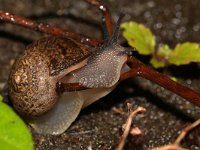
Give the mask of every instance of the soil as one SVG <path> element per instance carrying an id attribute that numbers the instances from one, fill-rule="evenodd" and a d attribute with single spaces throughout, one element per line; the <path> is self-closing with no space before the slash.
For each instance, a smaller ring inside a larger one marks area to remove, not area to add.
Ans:
<path id="1" fill-rule="evenodd" d="M 142 135 L 135 137 L 129 137 L 126 144 L 125 150 L 144 150 L 171 143 L 174 141 L 184 127 L 195 120 L 200 117 L 200 109 L 182 98 L 147 80 L 138 77 L 121 83 L 118 86 L 113 92 L 104 98 L 88 107 L 82 111 L 76 120 L 66 132 L 58 136 L 50 135 L 41 135 L 36 133 L 31 129 L 36 150 L 56 150 L 79 150 L 92 149 L 96 150 L 109 149 L 113 149 L 117 146 L 120 136 L 122 133 L 121 128 L 122 124 L 126 121 L 127 117 L 116 113 L 111 109 L 114 107 L 120 108 L 126 111 L 126 102 L 129 101 L 136 108 L 141 105 L 147 109 L 146 114 L 137 116 L 134 120 L 133 126 L 141 129 Z M 142 23 L 151 29 L 156 36 L 157 42 L 161 44 L 165 43 L 173 47 L 178 43 L 186 41 L 196 42 L 200 42 L 200 4 L 198 0 L 172 0 L 168 1 L 160 0 L 109 0 L 105 2 L 111 12 L 114 22 L 116 22 L 120 12 L 124 12 L 126 16 L 123 21 L 129 21 L 131 20 Z M 47 0 L 43 1 L 37 0 L 0 0 L 0 9 L 11 13 L 28 17 L 39 22 L 42 22 L 61 27 L 61 28 L 81 33 L 92 37 L 101 38 L 101 14 L 99 10 L 80 0 L 75 1 L 71 0 L 57 0 L 53 1 Z M 6 23 L 0 21 L 0 92 L 7 100 L 7 91 L 6 89 L 8 76 L 13 63 L 19 54 L 24 50 L 26 45 L 46 35 L 20 27 Z M 180 83 L 200 92 L 200 64 L 192 64 L 179 67 L 174 66 L 158 71 L 178 78 Z M 182 146 L 191 150 L 200 150 L 200 127 L 196 127 L 182 142 Z M 150 58 L 136 55 L 141 61 L 146 62 Z M 121 36 L 121 42 L 126 45 L 125 41 Z"/>

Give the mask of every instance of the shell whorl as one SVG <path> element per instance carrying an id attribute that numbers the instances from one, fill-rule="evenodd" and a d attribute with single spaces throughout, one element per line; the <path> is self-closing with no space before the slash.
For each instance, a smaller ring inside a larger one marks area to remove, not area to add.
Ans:
<path id="1" fill-rule="evenodd" d="M 57 92 L 55 90 L 55 82 L 52 82 L 52 80 L 49 80 L 49 75 L 48 64 L 45 62 L 44 57 L 35 52 L 30 54 L 26 53 L 20 57 L 15 64 L 11 72 L 9 82 L 9 93 L 12 103 L 14 107 L 17 111 L 18 112 L 24 116 L 29 116 L 33 117 L 38 116 L 42 114 L 51 108 L 55 103 L 58 96 Z"/>

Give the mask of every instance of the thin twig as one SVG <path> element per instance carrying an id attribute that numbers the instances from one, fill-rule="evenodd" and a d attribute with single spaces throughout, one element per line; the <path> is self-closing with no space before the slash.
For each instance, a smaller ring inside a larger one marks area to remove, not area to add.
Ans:
<path id="1" fill-rule="evenodd" d="M 175 141 L 174 144 L 178 144 L 176 145 L 180 144 L 180 143 L 184 137 L 188 134 L 189 131 L 193 129 L 199 125 L 200 125 L 200 119 L 197 120 L 193 123 L 185 128 L 178 137 Z"/>
<path id="2" fill-rule="evenodd" d="M 151 149 L 154 150 L 188 150 L 186 149 L 181 147 L 180 144 L 180 143 L 182 140 L 188 133 L 190 131 L 196 127 L 200 125 L 200 119 L 196 120 L 195 122 L 183 129 L 181 133 L 177 138 L 173 144 L 170 144 L 168 145 L 155 148 Z"/>
<path id="3" fill-rule="evenodd" d="M 189 88 L 178 83 L 172 80 L 168 77 L 167 76 L 156 71 L 145 65 L 141 62 L 135 58 L 130 58 L 127 62 L 131 69 L 131 70 L 123 74 L 122 75 L 120 79 L 120 80 L 124 80 L 129 78 L 132 77 L 139 76 L 151 81 L 173 92 L 187 100 L 196 105 L 200 107 L 200 93 L 194 91 Z"/>
<path id="4" fill-rule="evenodd" d="M 110 12 L 106 5 L 104 3 L 103 4 L 101 0 L 83 0 L 85 1 L 99 9 L 102 13 L 105 18 L 106 22 L 105 21 L 107 29 L 110 36 L 112 35 L 112 25 L 113 27 L 112 22 Z"/>
<path id="5" fill-rule="evenodd" d="M 88 37 L 77 33 L 64 30 L 58 27 L 56 27 L 41 23 L 37 23 L 37 22 L 32 20 L 25 17 L 23 17 L 8 13 L 9 12 L 0 11 L 0 21 L 3 21 L 14 24 L 14 25 L 18 25 L 29 29 L 34 29 L 32 30 L 38 31 L 52 35 L 57 36 L 63 36 L 74 39 L 75 40 L 88 45 L 93 46 L 98 46 L 101 42 L 100 40 Z"/>
<path id="6" fill-rule="evenodd" d="M 113 106 L 112 111 L 113 111 L 122 115 L 128 116 L 128 113 L 123 111 L 124 110 L 114 107 Z"/>
<path id="7" fill-rule="evenodd" d="M 137 113 L 143 113 L 145 110 L 146 109 L 142 107 L 138 107 L 136 110 L 130 113 L 128 118 L 126 122 L 126 126 L 122 136 L 120 140 L 120 142 L 117 148 L 115 149 L 118 150 L 123 150 L 124 145 L 128 135 L 130 131 L 131 126 L 133 118 Z"/>
<path id="8" fill-rule="evenodd" d="M 161 147 L 157 147 L 150 150 L 189 150 L 184 148 L 183 148 L 178 145 L 171 144 L 169 145 L 163 146 Z"/>
<path id="9" fill-rule="evenodd" d="M 129 58 L 127 63 L 131 69 L 131 70 L 125 73 L 121 74 L 120 79 L 120 81 L 127 80 L 125 79 L 132 78 L 138 76 L 140 76 L 149 80 L 173 92 L 189 101 L 194 104 L 200 107 L 200 93 L 196 92 L 191 89 L 176 82 L 172 80 L 168 77 L 167 76 L 156 71 L 145 65 L 135 58 Z M 88 88 L 82 86 L 77 83 L 72 83 L 74 84 L 68 83 L 63 86 L 63 90 L 66 91 L 73 91 L 84 90 Z"/>

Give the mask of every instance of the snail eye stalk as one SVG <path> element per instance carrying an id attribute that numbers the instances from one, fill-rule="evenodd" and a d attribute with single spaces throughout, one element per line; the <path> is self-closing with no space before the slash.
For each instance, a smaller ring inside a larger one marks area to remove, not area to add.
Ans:
<path id="1" fill-rule="evenodd" d="M 117 43 L 119 37 L 120 31 L 120 25 L 122 20 L 125 15 L 126 14 L 121 13 L 117 22 L 112 36 L 110 40 L 110 42 L 115 43 Z"/>
<path id="2" fill-rule="evenodd" d="M 116 44 L 118 41 L 119 36 L 120 32 L 120 24 L 122 20 L 125 15 L 124 14 L 120 14 L 119 18 L 116 24 L 115 28 L 111 37 L 109 35 L 108 30 L 106 26 L 105 18 L 102 18 L 102 22 L 103 34 L 104 42 L 102 46 L 103 47 L 107 47 L 111 45 Z"/>

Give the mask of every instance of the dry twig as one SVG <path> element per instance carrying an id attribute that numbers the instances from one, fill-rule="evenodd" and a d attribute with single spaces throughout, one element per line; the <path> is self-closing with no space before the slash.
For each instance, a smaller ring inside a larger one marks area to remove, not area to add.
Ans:
<path id="1" fill-rule="evenodd" d="M 128 102 L 127 104 L 129 113 L 127 113 L 120 109 L 114 107 L 113 110 L 114 111 L 120 114 L 125 115 L 129 114 L 126 123 L 122 125 L 122 127 L 124 130 L 123 134 L 120 140 L 118 147 L 117 146 L 116 150 L 123 150 L 124 145 L 128 135 L 130 133 L 134 135 L 142 134 L 139 128 L 131 128 L 132 121 L 134 117 L 137 113 L 142 113 L 146 110 L 142 107 L 138 107 L 135 111 L 130 110 L 132 109 L 130 104 Z M 196 127 L 200 125 L 200 119 L 199 119 L 195 121 L 195 122 L 183 129 L 181 133 L 177 138 L 173 144 L 171 144 L 159 147 L 154 148 L 151 150 L 189 150 L 180 146 L 180 144 L 182 140 L 188 133 L 190 131 Z M 131 133 L 132 132 L 134 133 Z"/>
<path id="2" fill-rule="evenodd" d="M 180 146 L 180 143 L 184 137 L 188 134 L 189 131 L 193 129 L 199 125 L 200 125 L 200 119 L 199 119 L 193 123 L 185 128 L 177 138 L 173 144 L 171 144 L 164 146 L 151 149 L 154 150 L 188 150 L 186 149 L 185 149 Z"/>
<path id="3" fill-rule="evenodd" d="M 122 115 L 128 116 L 128 113 L 123 111 L 124 110 L 114 107 L 113 106 L 112 111 L 113 111 Z"/>
<path id="4" fill-rule="evenodd" d="M 116 150 L 122 150 L 124 146 L 126 140 L 131 128 L 132 121 L 134 117 L 137 113 L 143 113 L 145 110 L 146 109 L 142 107 L 138 107 L 135 111 L 131 111 L 131 108 L 129 104 L 128 103 L 129 112 L 130 110 L 128 118 L 125 124 L 125 129 L 119 143 L 118 148 L 117 146 Z"/>

